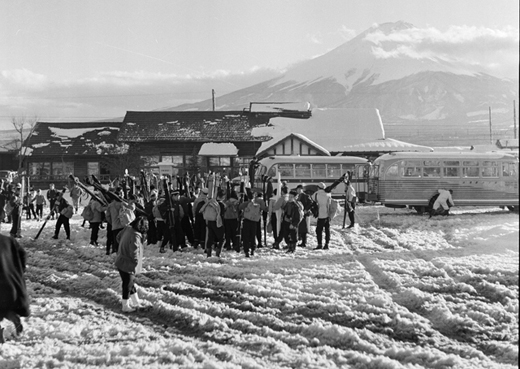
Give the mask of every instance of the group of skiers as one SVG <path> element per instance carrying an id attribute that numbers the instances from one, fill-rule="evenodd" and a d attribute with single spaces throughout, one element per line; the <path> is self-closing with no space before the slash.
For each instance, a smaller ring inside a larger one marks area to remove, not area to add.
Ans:
<path id="1" fill-rule="evenodd" d="M 109 192 L 115 193 L 122 201 L 110 201 L 108 197 L 96 190 L 83 213 L 84 219 L 90 223 L 91 232 L 90 245 L 98 245 L 99 230 L 106 223 L 107 235 L 106 254 L 117 253 L 119 246 L 118 233 L 139 216 L 145 216 L 148 221 L 148 227 L 145 240 L 148 245 L 159 244 L 159 253 L 165 253 L 169 247 L 173 252 L 184 249 L 190 245 L 194 248 L 203 248 L 207 256 L 221 256 L 223 249 L 239 252 L 243 251 L 246 257 L 253 256 L 257 248 L 266 247 L 265 234 L 262 238 L 262 225 L 274 233 L 275 241 L 272 247 L 280 250 L 280 243 L 285 241 L 287 252 L 295 252 L 298 240 L 301 247 L 306 247 L 310 216 L 316 216 L 318 224 L 316 230 L 318 245 L 317 249 L 328 249 L 330 238 L 330 220 L 336 213 L 330 191 L 343 181 L 347 182 L 351 215 L 351 228 L 354 224 L 354 213 L 356 198 L 355 190 L 344 175 L 329 186 L 320 183 L 320 189 L 312 196 L 306 193 L 303 184 L 290 191 L 286 185 L 281 187 L 281 195 L 276 197 L 276 190 L 271 198 L 266 200 L 262 191 L 242 186 L 242 193 L 226 178 L 213 188 L 195 186 L 191 191 L 181 188 L 175 188 L 172 183 L 168 183 L 168 199 L 162 186 L 151 186 L 147 197 L 138 186 L 135 192 L 125 193 L 122 187 L 110 188 Z M 325 234 L 325 243 L 321 242 L 323 230 Z M 310 208 L 317 209 L 315 215 Z M 68 223 L 65 227 L 68 236 Z"/>
<path id="2" fill-rule="evenodd" d="M 59 229 L 63 224 L 67 234 L 67 238 L 70 238 L 70 227 L 68 227 L 68 220 L 73 214 L 78 212 L 80 204 L 80 200 L 84 192 L 79 186 L 75 185 L 68 187 L 64 187 L 62 191 L 56 190 L 55 185 L 51 183 L 45 196 L 41 189 L 31 188 L 26 193 L 22 194 L 22 186 L 20 182 L 16 184 L 10 181 L 6 181 L 2 180 L 0 186 L 0 221 L 12 224 L 10 235 L 16 238 L 21 238 L 21 233 L 20 222 L 25 212 L 25 220 L 34 220 L 38 221 L 43 219 L 45 205 L 49 204 L 49 212 L 48 217 L 53 220 L 55 216 L 58 218 L 59 227 L 56 228 L 55 237 L 59 233 Z M 73 203 L 68 210 L 69 205 L 62 195 L 68 190 Z M 67 221 L 60 219 L 61 212 L 66 212 Z"/>

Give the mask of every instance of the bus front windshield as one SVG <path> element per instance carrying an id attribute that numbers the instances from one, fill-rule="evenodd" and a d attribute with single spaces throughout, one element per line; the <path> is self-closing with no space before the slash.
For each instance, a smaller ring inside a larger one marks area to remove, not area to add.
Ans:
<path id="1" fill-rule="evenodd" d="M 255 172 L 255 183 L 262 183 L 262 176 L 265 176 L 267 171 L 266 165 L 258 164 L 258 166 Z"/>

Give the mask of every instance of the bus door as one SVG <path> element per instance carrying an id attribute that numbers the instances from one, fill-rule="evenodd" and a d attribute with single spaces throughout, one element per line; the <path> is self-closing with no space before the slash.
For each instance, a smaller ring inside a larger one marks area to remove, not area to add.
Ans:
<path id="1" fill-rule="evenodd" d="M 379 165 L 372 165 L 369 171 L 369 175 L 367 183 L 367 201 L 374 202 L 380 201 L 379 200 Z"/>
<path id="2" fill-rule="evenodd" d="M 370 164 L 357 164 L 351 174 L 352 176 L 352 183 L 357 194 L 359 200 L 362 204 L 367 200 L 368 186 L 369 175 L 370 169 Z"/>

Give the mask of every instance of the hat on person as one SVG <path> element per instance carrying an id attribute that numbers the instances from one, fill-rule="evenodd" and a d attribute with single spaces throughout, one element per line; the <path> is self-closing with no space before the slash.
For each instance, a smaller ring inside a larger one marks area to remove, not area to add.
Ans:
<path id="1" fill-rule="evenodd" d="M 302 184 L 298 184 L 300 185 L 297 185 L 296 189 L 301 189 L 299 188 L 303 189 L 303 185 Z"/>
<path id="2" fill-rule="evenodd" d="M 202 193 L 206 194 L 210 193 L 209 192 L 208 188 L 202 188 L 201 191 Z"/>
<path id="3" fill-rule="evenodd" d="M 297 191 L 293 189 L 289 191 L 289 194 L 292 195 L 296 196 L 297 195 Z"/>
<path id="4" fill-rule="evenodd" d="M 325 183 L 321 182 L 319 184 L 318 182 L 318 187 L 322 189 L 325 189 L 326 186 Z"/>

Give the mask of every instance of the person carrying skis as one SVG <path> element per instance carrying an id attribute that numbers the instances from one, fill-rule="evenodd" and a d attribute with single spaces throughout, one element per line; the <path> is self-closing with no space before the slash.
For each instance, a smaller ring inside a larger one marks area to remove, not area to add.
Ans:
<path id="1" fill-rule="evenodd" d="M 225 206 L 223 202 L 226 194 L 220 190 L 217 193 L 216 199 L 206 199 L 200 210 L 206 220 L 207 230 L 207 240 L 205 249 L 206 251 L 207 257 L 211 257 L 213 248 L 215 248 L 216 256 L 220 258 L 224 236 L 224 223 L 223 216 L 225 212 Z"/>
<path id="2" fill-rule="evenodd" d="M 55 228 L 55 233 L 52 239 L 57 239 L 62 225 L 63 225 L 66 233 L 66 239 L 70 241 L 70 225 L 69 220 L 73 214 L 73 209 L 72 207 L 63 196 L 65 189 L 64 191 L 58 193 L 56 198 L 55 207 L 56 214 L 59 214 L 57 220 Z"/>
<path id="3" fill-rule="evenodd" d="M 281 234 L 288 247 L 287 253 L 295 253 L 296 245 L 298 237 L 297 235 L 299 223 L 303 220 L 303 206 L 301 203 L 297 202 L 296 197 L 298 194 L 296 190 L 290 190 L 287 202 L 283 206 L 283 217 L 281 227 Z"/>
<path id="4" fill-rule="evenodd" d="M 298 246 L 302 247 L 306 247 L 307 236 L 308 232 L 308 218 L 311 214 L 310 209 L 313 201 L 309 195 L 304 191 L 304 185 L 301 184 L 296 187 L 297 195 L 296 200 L 300 202 L 303 206 L 304 212 L 304 218 L 300 222 L 298 228 L 298 239 L 302 242 Z"/>
<path id="5" fill-rule="evenodd" d="M 346 200 L 345 209 L 348 213 L 350 224 L 347 228 L 353 228 L 355 224 L 355 209 L 357 198 L 356 192 L 350 181 L 347 181 L 346 186 L 346 194 L 345 198 Z"/>

